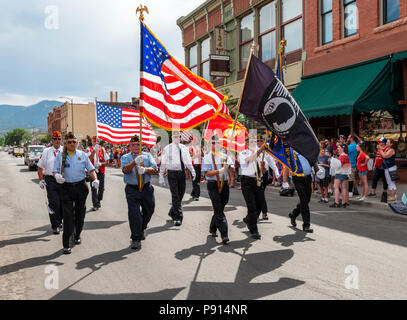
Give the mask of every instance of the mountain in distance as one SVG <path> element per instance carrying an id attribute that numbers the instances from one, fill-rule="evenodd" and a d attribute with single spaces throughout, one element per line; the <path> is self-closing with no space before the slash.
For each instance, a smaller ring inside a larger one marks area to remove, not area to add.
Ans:
<path id="1" fill-rule="evenodd" d="M 4 134 L 9 131 L 15 128 L 32 129 L 37 129 L 43 131 L 47 131 L 47 121 L 48 113 L 53 110 L 54 106 L 60 107 L 63 103 L 59 101 L 47 100 L 42 101 L 30 106 L 1 105 L 0 106 L 0 134 Z"/>

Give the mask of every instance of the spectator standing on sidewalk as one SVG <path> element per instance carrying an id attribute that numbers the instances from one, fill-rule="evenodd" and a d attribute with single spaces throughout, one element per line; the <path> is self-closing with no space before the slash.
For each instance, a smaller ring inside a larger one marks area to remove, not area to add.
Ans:
<path id="1" fill-rule="evenodd" d="M 377 151 L 375 160 L 374 165 L 374 172 L 372 180 L 372 187 L 371 192 L 367 195 L 370 197 L 376 197 L 376 189 L 378 182 L 379 179 L 382 179 L 383 183 L 383 192 L 381 198 L 381 202 L 387 203 L 387 192 L 388 186 L 385 175 L 385 171 L 383 165 L 383 159 L 381 155 L 380 154 L 379 147 L 380 145 L 384 153 L 387 149 L 386 146 L 387 140 L 384 136 L 378 140 Z"/>
<path id="2" fill-rule="evenodd" d="M 356 177 L 357 171 L 357 159 L 358 155 L 357 146 L 357 140 L 358 140 L 355 135 L 350 135 L 348 138 L 348 154 L 351 165 L 351 173 L 349 179 L 349 195 L 351 198 L 354 194 L 355 196 L 359 195 L 359 193 L 357 187 L 357 181 Z"/>
<path id="3" fill-rule="evenodd" d="M 393 139 L 388 139 L 386 145 L 387 148 L 386 151 L 383 151 L 383 147 L 379 144 L 379 152 L 383 159 L 383 163 L 385 171 L 385 175 L 388 186 L 389 194 L 388 201 L 396 201 L 396 190 L 397 190 L 395 181 L 392 180 L 390 173 L 392 171 L 396 171 L 397 169 L 395 160 L 396 154 L 396 143 Z"/>
<path id="4" fill-rule="evenodd" d="M 351 166 L 349 157 L 347 153 L 348 149 L 347 144 L 339 144 L 337 148 L 338 150 L 340 165 L 338 168 L 335 168 L 335 178 L 334 182 L 335 196 L 335 202 L 329 207 L 333 208 L 337 208 L 341 207 L 341 204 L 339 203 L 341 194 L 342 193 L 342 207 L 345 208 L 349 205 L 349 195 L 348 188 L 349 176 L 351 172 Z M 333 161 L 331 160 L 331 166 Z"/>
<path id="5" fill-rule="evenodd" d="M 367 180 L 368 166 L 367 164 L 370 158 L 369 157 L 366 153 L 366 147 L 364 141 L 360 141 L 357 145 L 357 150 L 359 154 L 357 160 L 357 166 L 358 174 L 362 183 L 362 196 L 358 198 L 358 200 L 363 201 L 365 200 L 367 195 L 368 195 L 368 184 Z"/>
<path id="6" fill-rule="evenodd" d="M 325 149 L 321 147 L 320 152 L 320 153 L 318 157 L 318 165 L 319 167 L 324 169 L 325 176 L 321 177 L 317 177 L 319 178 L 319 184 L 321 196 L 320 202 L 327 203 L 329 202 L 328 197 L 328 187 L 330 176 L 329 172 L 330 164 L 329 166 L 330 157 L 326 155 Z"/>

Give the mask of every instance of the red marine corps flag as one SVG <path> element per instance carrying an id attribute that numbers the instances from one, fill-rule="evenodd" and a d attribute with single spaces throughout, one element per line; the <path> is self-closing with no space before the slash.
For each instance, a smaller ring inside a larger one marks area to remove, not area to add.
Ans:
<path id="1" fill-rule="evenodd" d="M 145 117 L 155 125 L 168 131 L 179 130 L 186 130 L 191 129 L 205 122 L 214 117 L 220 110 L 226 97 L 217 91 L 210 83 L 194 74 L 188 69 L 173 58 L 140 18 L 141 35 L 140 90 L 140 105 L 141 111 Z"/>

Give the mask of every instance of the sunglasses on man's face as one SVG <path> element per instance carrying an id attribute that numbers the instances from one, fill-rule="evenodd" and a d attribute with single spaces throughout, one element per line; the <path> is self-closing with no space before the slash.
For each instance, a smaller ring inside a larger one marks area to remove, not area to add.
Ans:
<path id="1" fill-rule="evenodd" d="M 76 144 L 76 141 L 68 141 L 65 143 L 70 144 Z"/>
<path id="2" fill-rule="evenodd" d="M 52 138 L 53 140 L 57 140 L 61 141 L 61 138 Z"/>

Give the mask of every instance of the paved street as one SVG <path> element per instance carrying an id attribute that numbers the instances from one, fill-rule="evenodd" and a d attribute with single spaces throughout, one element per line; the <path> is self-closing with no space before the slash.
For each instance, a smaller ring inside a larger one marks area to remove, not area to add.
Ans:
<path id="1" fill-rule="evenodd" d="M 379 207 L 352 206 L 346 209 L 331 209 L 312 200 L 311 207 L 314 233 L 309 235 L 289 227 L 288 213 L 296 203 L 297 198 L 282 198 L 272 188 L 267 191 L 270 220 L 259 222 L 260 242 L 250 238 L 242 221 L 246 211 L 241 191 L 232 188 L 227 213 L 231 245 L 223 246 L 219 239 L 207 236 L 212 210 L 205 184 L 201 187 L 203 196 L 199 202 L 189 202 L 190 181 L 184 201 L 184 224 L 175 228 L 169 220 L 170 193 L 167 189 L 155 186 L 156 208 L 141 251 L 134 251 L 129 248 L 129 228 L 121 170 L 108 168 L 105 197 L 100 211 L 87 213 L 81 245 L 74 248 L 71 255 L 62 255 L 61 235 L 52 235 L 45 205 L 45 192 L 39 188 L 36 172 L 29 172 L 23 160 L 0 152 L 0 299 L 382 299 L 407 299 L 407 217 L 392 214 Z M 46 272 L 52 264 L 58 272 L 58 289 L 47 289 L 45 284 L 48 276 Z M 345 281 L 349 275 L 345 271 L 352 271 L 353 281 L 359 275 L 358 289 L 346 288 Z M 90 196 L 86 207 L 91 208 Z"/>

